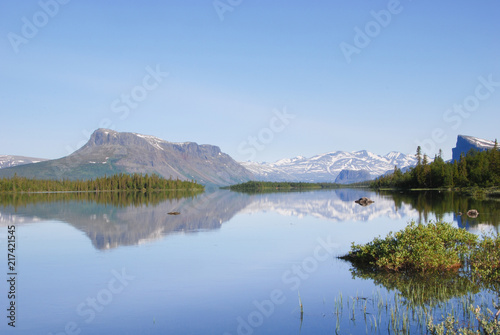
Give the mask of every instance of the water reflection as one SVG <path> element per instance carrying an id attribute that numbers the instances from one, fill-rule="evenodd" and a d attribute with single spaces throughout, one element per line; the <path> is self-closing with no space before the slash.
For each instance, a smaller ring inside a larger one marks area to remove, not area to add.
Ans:
<path id="1" fill-rule="evenodd" d="M 0 193 L 0 205 L 4 207 L 7 206 L 13 206 L 16 211 L 20 208 L 39 204 L 55 202 L 75 202 L 85 203 L 87 202 L 114 206 L 119 207 L 137 206 L 148 205 L 156 205 L 163 201 L 170 199 L 179 199 L 187 197 L 192 197 L 201 194 L 203 191 L 177 190 L 172 191 L 146 192 L 66 192 L 41 193 L 24 193 L 18 194 L 4 193 Z"/>
<path id="2" fill-rule="evenodd" d="M 188 232 L 219 229 L 221 225 L 239 213 L 275 212 L 285 216 L 294 216 L 299 217 L 310 216 L 335 222 L 356 221 L 369 221 L 381 218 L 393 220 L 407 220 L 414 219 L 418 222 L 427 222 L 432 219 L 449 219 L 450 215 L 458 225 L 469 230 L 490 229 L 499 230 L 500 207 L 496 201 L 480 201 L 448 192 L 374 192 L 362 189 L 338 189 L 334 190 L 253 194 L 240 193 L 223 190 L 207 193 L 170 192 L 166 193 L 89 193 L 0 195 L 0 225 L 47 220 L 57 220 L 66 222 L 84 232 L 91 240 L 96 249 L 105 249 L 148 242 L 176 232 Z M 465 213 L 470 209 L 477 209 L 479 213 L 478 218 L 472 218 L 465 215 L 459 216 L 459 212 Z M 375 200 L 368 206 L 359 206 L 355 201 L 365 197 Z M 173 212 L 179 212 L 179 215 L 168 215 Z"/>
<path id="3" fill-rule="evenodd" d="M 89 193 L 57 195 L 51 194 L 39 194 L 32 198 L 14 199 L 8 199 L 0 210 L 0 223 L 4 225 L 12 223 L 18 224 L 43 220 L 56 220 L 63 221 L 86 233 L 96 249 L 107 249 L 122 246 L 139 244 L 158 239 L 165 235 L 178 232 L 191 232 L 205 230 L 217 229 L 248 204 L 248 197 L 235 195 L 228 192 L 218 192 L 206 194 L 180 193 L 168 193 L 148 194 L 136 193 L 108 193 L 103 196 Z M 179 215 L 168 215 L 172 212 L 179 212 Z"/>
<path id="4" fill-rule="evenodd" d="M 389 291 L 395 290 L 399 291 L 401 295 L 411 307 L 419 307 L 426 306 L 433 307 L 454 298 L 458 298 L 471 293 L 476 294 L 484 287 L 457 272 L 433 274 L 422 274 L 414 273 L 410 274 L 402 272 L 371 271 L 359 267 L 353 266 L 350 270 L 353 278 L 359 278 L 372 280 L 377 285 L 381 285 Z"/>
<path id="5" fill-rule="evenodd" d="M 338 189 L 334 190 L 297 192 L 253 194 L 251 203 L 245 208 L 244 212 L 271 211 L 287 216 L 296 216 L 300 217 L 311 216 L 327 220 L 339 222 L 346 221 L 368 221 L 383 217 L 387 217 L 391 219 L 400 219 L 417 215 L 419 213 L 412 206 L 403 204 L 398 207 L 394 207 L 394 201 L 389 197 L 382 197 L 371 191 L 359 189 Z M 359 206 L 355 201 L 362 197 L 368 197 L 376 201 L 369 206 Z"/>
<path id="6" fill-rule="evenodd" d="M 484 200 L 476 199 L 458 194 L 453 192 L 429 191 L 414 191 L 398 192 L 380 191 L 379 195 L 393 200 L 396 208 L 409 205 L 418 211 L 418 222 L 427 222 L 433 218 L 440 220 L 444 220 L 446 215 L 451 215 L 454 221 L 460 227 L 469 230 L 478 231 L 484 228 L 488 229 L 492 228 L 499 233 L 500 219 L 500 202 L 496 200 Z M 465 213 L 474 208 L 479 214 L 475 217 L 469 216 Z"/>

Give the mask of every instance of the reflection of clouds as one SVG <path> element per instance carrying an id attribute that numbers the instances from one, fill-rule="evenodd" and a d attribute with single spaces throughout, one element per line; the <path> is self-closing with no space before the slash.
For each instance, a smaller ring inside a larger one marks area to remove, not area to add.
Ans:
<path id="1" fill-rule="evenodd" d="M 468 231 L 478 235 L 486 234 L 490 234 L 491 233 L 496 234 L 497 232 L 497 228 L 494 226 L 488 224 L 484 224 L 480 223 L 480 224 L 475 225 L 468 228 Z"/>
<path id="2" fill-rule="evenodd" d="M 300 218 L 306 216 L 311 216 L 321 219 L 337 221 L 368 221 L 383 217 L 387 217 L 395 220 L 407 217 L 413 217 L 418 216 L 418 211 L 413 209 L 411 205 L 405 204 L 398 208 L 394 207 L 394 201 L 386 197 L 380 197 L 373 193 L 368 196 L 376 202 L 368 206 L 364 207 L 357 204 L 352 199 L 360 199 L 357 196 L 361 191 L 345 189 L 341 195 L 334 191 L 303 192 L 275 193 L 252 195 L 252 202 L 240 213 L 250 213 L 271 211 L 286 216 L 295 216 Z"/>
<path id="3" fill-rule="evenodd" d="M 456 222 L 458 227 L 463 228 L 475 234 L 480 235 L 484 233 L 500 233 L 500 225 L 497 225 L 490 223 L 493 220 L 487 215 L 483 215 L 479 214 L 477 218 L 469 218 L 466 214 L 460 215 L 453 213 L 452 218 Z"/>

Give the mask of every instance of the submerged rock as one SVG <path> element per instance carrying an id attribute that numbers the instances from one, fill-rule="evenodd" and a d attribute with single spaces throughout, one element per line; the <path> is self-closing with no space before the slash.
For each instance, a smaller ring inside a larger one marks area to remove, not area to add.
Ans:
<path id="1" fill-rule="evenodd" d="M 366 197 L 361 197 L 360 199 L 356 200 L 355 199 L 355 203 L 357 203 L 362 206 L 367 206 L 373 203 L 374 203 L 374 201 Z"/>
<path id="2" fill-rule="evenodd" d="M 468 211 L 467 214 L 468 216 L 472 218 L 476 218 L 478 215 L 479 214 L 477 210 L 473 209 L 472 209 Z"/>

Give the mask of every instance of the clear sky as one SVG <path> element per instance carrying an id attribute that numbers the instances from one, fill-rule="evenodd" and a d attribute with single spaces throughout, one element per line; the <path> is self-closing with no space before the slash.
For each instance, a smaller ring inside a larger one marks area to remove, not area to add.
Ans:
<path id="1" fill-rule="evenodd" d="M 162 0 L 129 1 L 67 0 L 3 0 L 0 4 L 0 113 L 1 119 L 0 153 L 49 158 L 62 157 L 84 144 L 91 132 L 100 127 L 152 135 L 174 142 L 190 141 L 216 145 L 237 160 L 271 161 L 300 155 L 308 157 L 325 152 L 367 150 L 383 155 L 391 151 L 414 153 L 419 143 L 430 157 L 442 147 L 445 158 L 450 158 L 458 133 L 493 140 L 500 136 L 500 2 L 496 0 L 473 1 L 457 0 L 345 1 L 267 0 Z"/>

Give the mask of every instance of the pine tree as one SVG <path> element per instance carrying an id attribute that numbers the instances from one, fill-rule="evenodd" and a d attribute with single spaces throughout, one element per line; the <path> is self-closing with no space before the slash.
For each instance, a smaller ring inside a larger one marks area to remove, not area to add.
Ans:
<path id="1" fill-rule="evenodd" d="M 417 159 L 417 166 L 421 165 L 422 163 L 422 155 L 421 148 L 419 145 L 417 148 L 416 155 L 415 155 Z"/>

